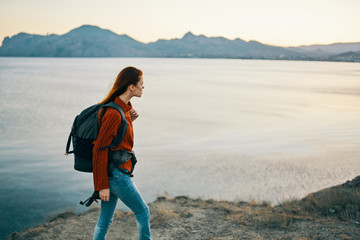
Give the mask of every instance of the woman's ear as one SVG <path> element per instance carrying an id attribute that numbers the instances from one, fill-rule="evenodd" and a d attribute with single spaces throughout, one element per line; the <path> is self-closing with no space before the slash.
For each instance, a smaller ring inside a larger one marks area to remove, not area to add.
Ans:
<path id="1" fill-rule="evenodd" d="M 134 91 L 135 90 L 135 86 L 132 84 L 130 85 L 129 85 L 128 89 L 130 89 L 130 91 Z"/>

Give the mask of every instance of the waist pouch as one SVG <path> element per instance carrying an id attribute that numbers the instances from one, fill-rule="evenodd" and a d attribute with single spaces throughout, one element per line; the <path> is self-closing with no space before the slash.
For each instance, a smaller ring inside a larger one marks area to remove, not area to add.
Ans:
<path id="1" fill-rule="evenodd" d="M 116 168 L 117 168 L 126 174 L 133 176 L 132 174 L 136 163 L 137 161 L 134 151 L 129 151 L 122 149 L 114 151 L 110 150 L 108 152 L 109 157 L 108 166 L 108 172 L 109 176 L 112 176 L 112 171 Z M 130 172 L 123 170 L 125 169 L 120 168 L 120 165 L 124 164 L 126 162 L 131 159 L 132 165 L 131 170 Z"/>

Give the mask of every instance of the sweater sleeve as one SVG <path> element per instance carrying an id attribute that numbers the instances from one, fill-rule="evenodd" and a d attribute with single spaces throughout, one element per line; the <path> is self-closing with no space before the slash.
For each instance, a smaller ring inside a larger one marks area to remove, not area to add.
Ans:
<path id="1" fill-rule="evenodd" d="M 99 151 L 100 148 L 110 145 L 117 133 L 121 123 L 120 119 L 120 114 L 114 109 L 108 108 L 105 113 L 102 119 L 101 127 L 93 149 L 93 174 L 94 188 L 96 192 L 100 190 L 109 188 L 108 169 L 108 154 L 109 148 L 102 151 Z"/>

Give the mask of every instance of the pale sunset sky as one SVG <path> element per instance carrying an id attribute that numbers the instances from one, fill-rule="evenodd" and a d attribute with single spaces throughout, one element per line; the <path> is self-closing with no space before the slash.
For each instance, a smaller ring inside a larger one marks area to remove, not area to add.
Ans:
<path id="1" fill-rule="evenodd" d="M 328 44 L 338 42 L 360 42 L 360 0 L 220 0 L 95 0 L 0 0 L 0 42 L 7 36 L 12 36 L 20 32 L 44 35 L 48 33 L 63 34 L 73 29 L 85 24 L 95 25 L 112 31 L 118 34 L 126 34 L 135 39 L 144 43 L 152 42 L 161 39 L 181 38 L 186 32 L 190 31 L 196 35 L 204 34 L 209 37 L 214 36 L 221 36 L 231 39 L 240 38 L 246 41 L 256 40 L 266 44 L 281 46 L 294 46 L 316 44 Z"/>

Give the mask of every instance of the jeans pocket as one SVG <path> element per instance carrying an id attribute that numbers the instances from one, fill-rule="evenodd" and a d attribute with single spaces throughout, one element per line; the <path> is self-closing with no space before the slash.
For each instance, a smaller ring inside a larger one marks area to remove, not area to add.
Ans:
<path id="1" fill-rule="evenodd" d="M 116 177 L 121 176 L 125 173 L 123 173 L 117 168 L 115 168 L 112 172 L 113 177 Z"/>
<path id="2" fill-rule="evenodd" d="M 116 181 L 116 177 L 112 176 L 107 177 L 109 178 L 109 183 Z"/>
<path id="3" fill-rule="evenodd" d="M 117 169 L 115 169 L 112 173 L 113 176 L 108 178 L 111 185 L 113 185 L 113 188 L 125 188 L 129 186 L 132 182 L 129 176 Z"/>
<path id="4" fill-rule="evenodd" d="M 125 174 L 121 175 L 123 176 L 119 176 L 118 181 L 119 187 L 124 187 L 124 188 L 128 187 L 132 184 L 132 180 L 131 180 L 130 176 L 129 176 Z"/>

